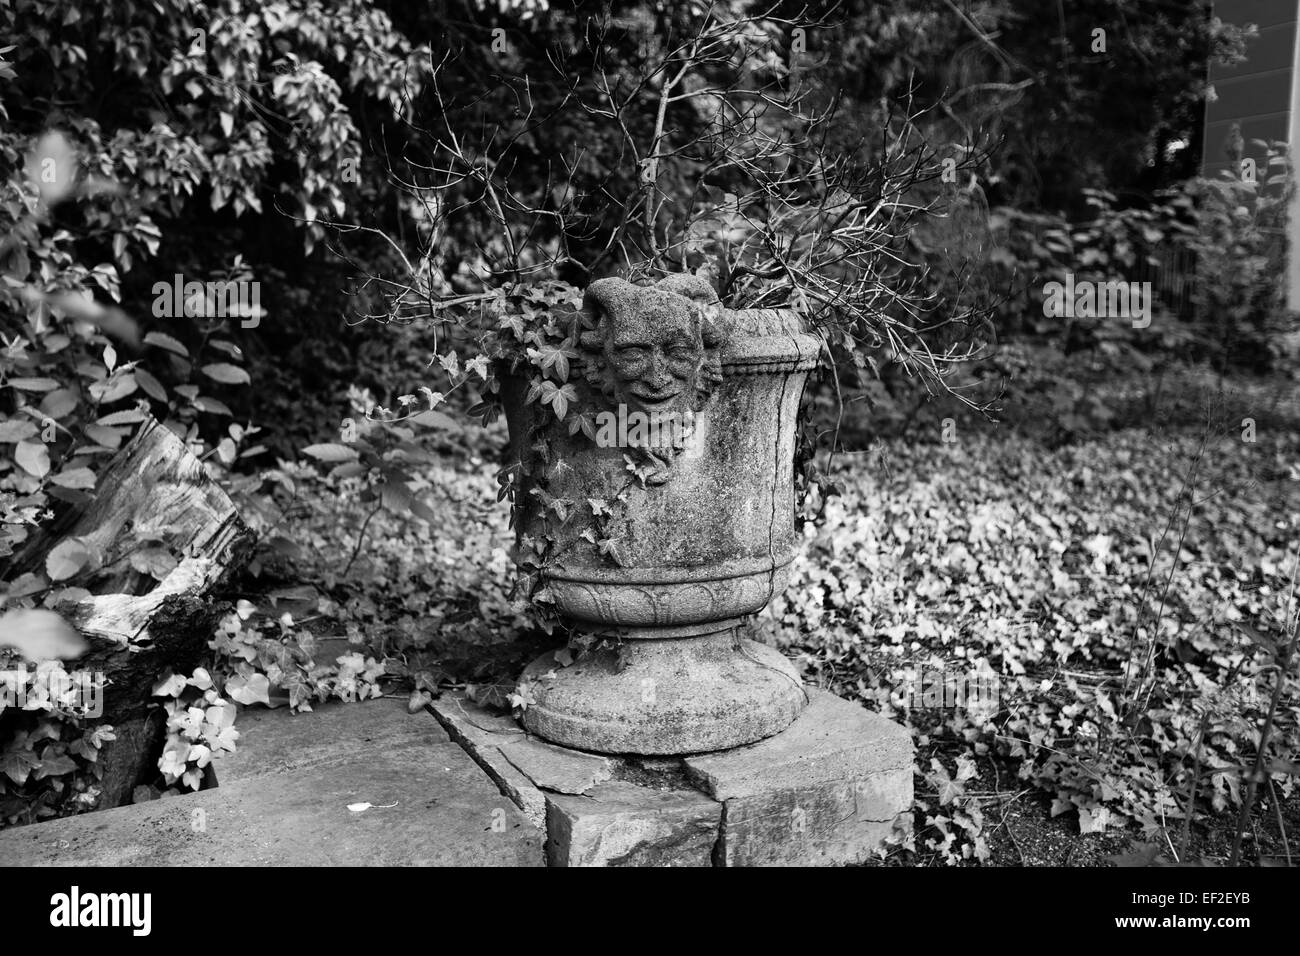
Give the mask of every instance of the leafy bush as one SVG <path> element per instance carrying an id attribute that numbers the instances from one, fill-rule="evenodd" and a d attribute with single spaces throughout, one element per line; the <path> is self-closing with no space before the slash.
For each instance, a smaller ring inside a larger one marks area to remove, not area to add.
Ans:
<path id="1" fill-rule="evenodd" d="M 223 618 L 210 645 L 214 651 L 216 681 L 233 700 L 242 705 L 272 705 L 272 695 L 287 697 L 292 711 L 310 711 L 312 701 L 323 702 L 334 699 L 350 702 L 378 697 L 382 692 L 379 681 L 385 673 L 384 663 L 354 651 L 333 661 L 316 661 L 315 643 L 310 631 L 295 628 L 291 615 L 284 615 L 274 624 L 260 624 L 247 620 L 254 608 L 242 601 L 238 611 Z"/>
<path id="2" fill-rule="evenodd" d="M 179 784 L 193 790 L 199 789 L 207 767 L 222 754 L 235 751 L 239 734 L 234 728 L 236 713 L 234 706 L 220 696 L 220 692 L 206 668 L 199 667 L 189 676 L 167 673 L 153 686 L 153 696 L 164 698 L 161 705 L 166 715 L 166 739 L 157 765 L 168 786 Z"/>
<path id="3" fill-rule="evenodd" d="M 1175 356 L 1261 370 L 1273 368 L 1293 351 L 1300 326 L 1284 307 L 1285 244 L 1282 240 L 1291 180 L 1283 143 L 1268 145 L 1267 176 L 1241 177 L 1225 171 L 1218 179 L 1194 178 L 1140 206 L 1119 207 L 1115 194 L 1095 188 L 1083 191 L 1094 217 L 1073 224 L 1058 216 L 998 207 L 990 213 L 986 288 L 1002 295 L 996 323 L 1001 340 L 1036 339 L 1054 342 L 1065 352 L 1092 350 L 1130 358 L 1136 350 L 1166 358 Z M 1148 330 L 1111 318 L 1054 318 L 1043 315 L 1043 286 L 1049 282 L 1064 282 L 1068 272 L 1078 281 L 1153 282 L 1153 320 Z"/>
<path id="4" fill-rule="evenodd" d="M 45 661 L 30 669 L 10 669 L 0 673 L 0 726 L 4 731 L 3 747 L 0 751 L 0 827 L 93 810 L 99 798 L 98 782 L 104 773 L 99 758 L 102 746 L 116 738 L 112 727 L 86 714 L 87 695 L 78 675 L 70 675 L 59 661 Z"/>
<path id="5" fill-rule="evenodd" d="M 71 197 L 93 201 L 94 186 L 81 178 L 76 151 L 68 138 L 56 133 L 42 137 L 27 156 L 28 179 L 11 178 L 0 187 L 8 201 L 0 204 L 0 216 L 22 240 L 10 241 L 0 298 L 0 310 L 19 318 L 8 327 L 0 372 L 0 559 L 12 556 L 34 528 L 51 517 L 57 503 L 76 505 L 89 501 L 99 472 L 138 424 L 155 413 L 202 455 L 212 454 L 223 467 L 234 463 L 250 430 L 233 424 L 222 433 L 199 429 L 201 415 L 231 416 L 228 405 L 203 391 L 248 383 L 240 348 L 223 335 L 233 320 L 224 317 L 195 321 L 192 347 L 170 334 L 156 330 L 141 337 L 137 323 L 116 307 L 97 304 L 87 290 L 98 288 L 114 300 L 120 300 L 118 268 L 109 262 L 87 269 L 75 260 L 72 237 L 65 229 L 47 229 L 55 205 Z M 93 571 L 101 557 L 84 552 L 49 556 L 43 581 L 38 571 L 23 583 L 21 597 L 37 593 L 56 581 L 64 587 L 78 574 Z M 233 279 L 243 268 L 237 259 Z"/>
<path id="6" fill-rule="evenodd" d="M 1265 167 L 1250 177 L 1224 170 L 1219 179 L 1195 179 L 1188 190 L 1195 205 L 1197 228 L 1189 243 L 1198 263 L 1196 282 L 1198 353 L 1222 367 L 1233 365 L 1257 369 L 1277 368 L 1300 357 L 1300 316 L 1286 309 L 1287 243 L 1285 239 L 1289 206 L 1295 187 L 1286 144 L 1253 141 L 1267 150 Z"/>

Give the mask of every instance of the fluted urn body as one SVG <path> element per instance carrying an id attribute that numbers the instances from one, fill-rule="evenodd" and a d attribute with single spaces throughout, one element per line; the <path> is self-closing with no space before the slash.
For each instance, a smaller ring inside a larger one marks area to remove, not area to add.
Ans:
<path id="1" fill-rule="evenodd" d="M 514 460 L 524 463 L 516 522 L 521 545 L 544 551 L 538 576 L 560 616 L 584 637 L 585 654 L 546 654 L 527 667 L 520 681 L 526 728 L 564 746 L 609 753 L 680 754 L 731 748 L 778 733 L 794 720 L 807 700 L 793 666 L 776 650 L 745 638 L 749 620 L 783 589 L 796 545 L 794 471 L 798 409 L 807 373 L 817 364 L 820 344 L 792 310 L 723 310 L 706 282 L 676 275 L 647 288 L 610 278 L 593 283 L 585 294 L 579 407 L 590 416 L 582 430 L 558 427 L 551 406 L 524 402 L 530 381 L 518 375 L 502 376 Z"/>

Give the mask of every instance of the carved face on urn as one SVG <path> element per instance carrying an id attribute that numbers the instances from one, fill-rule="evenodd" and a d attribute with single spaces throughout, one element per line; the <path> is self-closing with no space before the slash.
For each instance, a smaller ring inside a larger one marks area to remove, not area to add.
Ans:
<path id="1" fill-rule="evenodd" d="M 651 287 L 638 287 L 619 279 L 601 279 L 589 285 L 584 303 L 597 322 L 596 330 L 583 334 L 582 343 L 589 351 L 588 379 L 611 401 L 648 415 L 678 414 L 699 411 L 722 376 L 717 352 L 723 340 L 717 321 L 720 311 L 716 295 L 704 280 L 689 276 L 672 276 Z"/>

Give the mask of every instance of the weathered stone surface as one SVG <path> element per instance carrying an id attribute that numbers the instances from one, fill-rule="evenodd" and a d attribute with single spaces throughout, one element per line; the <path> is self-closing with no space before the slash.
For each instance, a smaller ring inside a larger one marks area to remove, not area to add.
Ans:
<path id="1" fill-rule="evenodd" d="M 600 752 L 657 755 L 712 751 L 775 734 L 790 725 L 804 705 L 804 694 L 793 666 L 775 649 L 725 633 L 689 638 L 627 641 L 616 650 L 601 650 L 565 668 L 558 668 L 552 659 L 542 658 L 527 667 L 520 681 L 534 701 L 522 715 L 527 729 L 563 745 Z"/>
<path id="2" fill-rule="evenodd" d="M 912 741 L 907 730 L 857 705 L 811 688 L 809 707 L 785 732 L 758 743 L 729 751 L 683 758 L 690 778 L 708 794 L 726 804 L 716 864 L 730 866 L 767 865 L 827 865 L 861 861 L 880 845 L 898 822 L 906 824 L 912 801 Z"/>
<path id="3" fill-rule="evenodd" d="M 908 730 L 861 706 L 816 688 L 807 688 L 808 705 L 798 719 L 781 734 L 755 744 L 716 753 L 699 754 L 682 758 L 687 770 L 705 792 L 721 800 L 829 781 L 856 779 L 866 772 L 911 766 L 913 747 Z"/>
<path id="4" fill-rule="evenodd" d="M 289 773 L 304 767 L 363 762 L 378 751 L 437 745 L 446 736 L 427 713 L 409 714 L 403 700 L 384 698 L 356 703 L 329 702 L 301 715 L 282 710 L 246 708 L 239 715 L 236 728 L 240 735 L 235 753 L 225 755 L 214 764 L 219 786 L 265 774 Z"/>
<path id="5" fill-rule="evenodd" d="M 516 720 L 508 714 L 493 711 L 481 706 L 463 694 L 454 692 L 445 692 L 429 705 L 444 727 L 448 722 L 479 734 L 488 734 L 493 741 L 499 742 L 507 737 L 524 737 L 526 733 Z"/>
<path id="6" fill-rule="evenodd" d="M 320 866 L 365 865 L 452 866 L 540 866 L 543 862 L 541 835 L 427 714 L 407 715 L 403 702 L 385 700 L 345 705 L 323 720 L 326 710 L 291 718 L 282 710 L 255 731 L 240 721 L 249 753 L 241 769 L 213 790 L 0 831 L 0 859 L 9 865 Z M 308 744 L 316 759 L 291 756 L 295 741 Z M 342 742 L 338 753 L 329 751 L 325 726 Z M 349 804 L 372 803 L 365 812 L 349 811 Z M 288 733 L 276 741 L 281 727 Z"/>
<path id="7" fill-rule="evenodd" d="M 606 757 L 584 753 L 556 746 L 530 736 L 511 739 L 500 745 L 499 749 L 506 759 L 527 776 L 541 789 L 564 794 L 582 795 L 596 785 L 612 778 L 615 762 Z"/>
<path id="8" fill-rule="evenodd" d="M 490 712 L 461 695 L 445 694 L 429 706 L 453 739 L 460 743 L 509 798 L 541 829 L 545 828 L 546 805 L 543 790 L 578 795 L 613 776 L 617 762 L 607 757 L 556 746 L 529 735 L 510 717 Z"/>
<path id="9" fill-rule="evenodd" d="M 512 718 L 491 713 L 459 695 L 445 694 L 430 704 L 430 708 L 450 737 L 456 741 L 498 787 L 525 815 L 535 827 L 544 832 L 546 824 L 546 807 L 545 796 L 532 780 L 505 757 L 500 748 L 504 742 L 527 736 Z"/>
<path id="10" fill-rule="evenodd" d="M 816 866 L 864 862 L 893 833 L 895 822 L 912 802 L 910 769 L 887 774 L 875 781 L 828 782 L 809 787 L 776 791 L 726 801 L 722 831 L 714 863 L 721 866 Z"/>
<path id="11" fill-rule="evenodd" d="M 710 866 L 721 819 L 722 805 L 693 791 L 662 791 L 620 782 L 601 784 L 583 796 L 553 794 L 547 796 L 547 861 L 550 866 Z"/>

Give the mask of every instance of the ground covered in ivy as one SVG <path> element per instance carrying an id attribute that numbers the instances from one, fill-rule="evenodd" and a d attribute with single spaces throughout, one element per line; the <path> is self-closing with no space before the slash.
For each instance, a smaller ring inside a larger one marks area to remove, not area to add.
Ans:
<path id="1" fill-rule="evenodd" d="M 886 440 L 838 461 L 845 492 L 827 503 L 823 523 L 809 529 L 788 590 L 761 619 L 760 633 L 795 659 L 807 680 L 908 724 L 917 743 L 915 833 L 881 861 L 894 865 L 1143 862 L 1226 860 L 1285 644 L 1300 525 L 1300 434 L 1277 426 L 1251 432 L 1234 419 L 1216 424 L 1160 421 L 1054 447 L 1016 431 L 958 430 L 946 441 Z M 507 506 L 497 502 L 492 460 L 452 453 L 422 471 L 414 489 L 438 516 L 436 524 L 358 506 L 356 480 L 326 481 L 284 465 L 291 501 L 251 577 L 240 584 L 283 639 L 333 640 L 387 666 L 389 675 L 424 694 L 462 685 L 486 702 L 505 705 L 513 673 L 541 648 L 562 639 L 530 631 L 524 604 L 513 595 Z M 1295 772 L 1300 739 L 1300 708 L 1292 681 L 1274 712 L 1264 766 L 1269 772 L 1245 829 L 1245 860 L 1285 863 L 1300 814 Z M 502 440 L 494 432 L 466 444 L 480 450 Z M 273 595 L 300 601 L 286 613 Z"/>
<path id="2" fill-rule="evenodd" d="M 1052 451 L 1016 438 L 921 446 L 897 441 L 874 450 L 840 499 L 833 499 L 773 617 L 773 630 L 812 681 L 912 725 L 918 741 L 918 829 L 915 852 L 925 858 L 992 857 L 992 835 L 1010 813 L 1059 819 L 1076 834 L 1123 832 L 1179 852 L 1193 770 L 1199 766 L 1195 816 L 1184 856 L 1239 807 L 1274 684 L 1274 665 L 1285 629 L 1300 519 L 1300 443 L 1288 432 L 1251 443 L 1234 434 L 1125 430 Z M 1299 711 L 1293 685 L 1275 715 L 1270 763 L 1275 782 L 1261 794 L 1260 841 L 1284 855 L 1272 807 L 1295 796 L 1293 776 Z"/>

